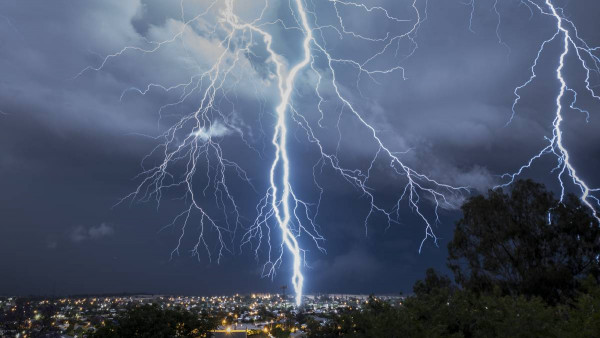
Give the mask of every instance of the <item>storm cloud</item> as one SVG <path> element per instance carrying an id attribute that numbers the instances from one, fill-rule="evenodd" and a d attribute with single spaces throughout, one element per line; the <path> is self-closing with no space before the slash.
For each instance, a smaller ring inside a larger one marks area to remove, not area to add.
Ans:
<path id="1" fill-rule="evenodd" d="M 91 293 L 126 291 L 207 294 L 275 290 L 289 279 L 289 268 L 283 264 L 274 280 L 260 278 L 262 262 L 255 262 L 252 250 L 235 248 L 218 264 L 203 257 L 199 261 L 185 250 L 170 258 L 180 233 L 178 227 L 166 227 L 182 209 L 182 201 L 168 195 L 161 203 L 117 203 L 137 188 L 141 160 L 157 146 L 156 138 L 183 113 L 197 108 L 198 97 L 174 107 L 164 106 L 180 97 L 181 92 L 163 90 L 183 82 L 212 63 L 224 47 L 206 31 L 217 19 L 207 15 L 181 38 L 185 40 L 151 54 L 132 49 L 102 65 L 105 57 L 130 46 L 149 48 L 152 42 L 169 39 L 189 17 L 182 18 L 178 1 L 139 0 L 67 1 L 6 0 L 0 3 L 0 269 L 5 277 L 0 280 L 0 294 Z M 401 62 L 404 72 L 359 78 L 349 69 L 339 87 L 380 133 L 383 140 L 416 170 L 444 183 L 469 186 L 473 193 L 484 192 L 500 181 L 500 174 L 515 170 L 546 145 L 554 116 L 553 98 L 559 90 L 554 75 L 558 44 L 551 44 L 537 68 L 538 75 L 531 87 L 523 91 L 514 120 L 509 124 L 515 88 L 529 78 L 531 65 L 541 43 L 554 34 L 552 18 L 532 14 L 519 0 L 499 0 L 501 44 L 496 34 L 497 20 L 492 0 L 478 0 L 470 31 L 469 27 L 470 7 L 457 0 L 429 0 L 426 17 L 416 37 L 417 50 Z M 450 207 L 440 211 L 441 222 L 435 226 L 439 247 L 429 240 L 419 255 L 418 250 L 424 231 L 422 221 L 408 208 L 400 210 L 401 222 L 390 227 L 376 214 L 365 228 L 364 220 L 369 210 L 362 195 L 330 169 L 324 169 L 318 183 L 325 189 L 318 219 L 327 255 L 313 248 L 308 253 L 307 292 L 407 292 L 428 266 L 445 270 L 446 247 L 460 212 Z M 216 136 L 244 168 L 260 192 L 265 189 L 267 167 L 273 152 L 270 142 L 276 99 L 271 66 L 257 44 L 256 53 L 246 53 L 227 86 L 231 97 L 220 101 L 230 117 L 196 133 L 201 142 Z M 583 113 L 571 109 L 565 113 L 564 136 L 576 168 L 591 186 L 600 186 L 600 121 L 597 102 L 583 94 L 577 101 L 592 114 L 588 123 Z M 316 154 L 302 129 L 294 126 L 290 134 L 293 166 L 299 191 L 314 200 L 317 194 L 311 179 Z M 568 17 L 578 25 L 581 36 L 592 45 L 600 45 L 599 3 L 587 1 L 559 1 Z M 367 168 L 375 146 L 363 138 L 355 123 L 346 118 L 338 127 L 347 135 L 340 146 L 340 160 Z M 382 32 L 405 30 L 403 22 L 391 23 L 379 17 L 363 18 L 358 11 L 346 8 L 350 31 L 383 38 Z M 293 98 L 309 119 L 319 119 L 314 93 L 315 73 L 301 72 Z M 386 163 L 377 163 L 372 183 L 382 204 L 391 204 L 399 186 L 389 183 L 394 179 Z M 555 158 L 544 158 L 525 174 L 556 189 Z M 327 34 L 331 53 L 361 59 L 371 50 Z M 260 194 L 238 184 L 234 189 L 250 223 Z M 410 21 L 410 1 L 382 0 L 373 2 Z M 295 57 L 299 45 L 282 33 L 277 43 L 285 56 Z M 239 12 L 250 18 L 262 9 L 263 2 L 241 2 Z M 340 107 L 325 97 L 326 123 L 337 120 Z M 337 148 L 337 129 L 324 130 L 326 147 Z M 268 15 L 294 20 L 282 5 L 274 4 Z M 580 81 L 586 75 L 574 66 L 566 69 L 567 76 Z M 206 2 L 185 1 L 191 14 L 205 7 Z M 324 10 L 321 25 L 335 24 L 333 14 Z M 334 94 L 324 82 L 321 89 L 325 96 Z"/>

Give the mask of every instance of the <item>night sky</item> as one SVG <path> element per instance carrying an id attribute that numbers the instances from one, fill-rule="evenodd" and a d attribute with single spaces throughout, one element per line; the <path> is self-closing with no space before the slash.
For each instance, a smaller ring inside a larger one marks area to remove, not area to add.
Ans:
<path id="1" fill-rule="evenodd" d="M 158 144 L 155 139 L 182 114 L 193 110 L 199 99 L 194 97 L 177 107 L 165 110 L 159 122 L 159 109 L 179 96 L 154 88 L 144 96 L 125 89 L 156 83 L 171 85 L 188 81 L 191 73 L 209 67 L 217 46 L 206 33 L 216 18 L 209 16 L 186 35 L 185 45 L 179 41 L 151 55 L 132 50 L 110 60 L 102 70 L 79 73 L 87 67 L 99 67 L 104 57 L 128 46 L 146 46 L 144 40 L 166 41 L 180 24 L 180 1 L 138 0 L 43 1 L 25 0 L 2 0 L 0 10 L 0 295 L 142 292 L 199 295 L 277 291 L 282 284 L 289 284 L 290 269 L 284 262 L 274 280 L 261 278 L 262 260 L 256 261 L 251 250 L 235 245 L 219 262 L 191 256 L 197 219 L 191 222 L 179 254 L 170 257 L 181 232 L 176 226 L 163 229 L 187 205 L 177 190 L 165 194 L 159 208 L 155 201 L 115 204 L 138 187 L 141 160 Z M 472 186 L 472 193 L 481 193 L 501 182 L 499 174 L 515 171 L 546 145 L 544 137 L 550 136 L 558 85 L 555 74 L 560 44 L 550 44 L 540 59 L 534 83 L 522 92 L 514 121 L 508 125 L 515 88 L 527 80 L 540 44 L 556 32 L 555 20 L 532 12 L 518 0 L 499 0 L 501 42 L 496 35 L 498 21 L 493 0 L 477 0 L 471 30 L 469 24 L 471 8 L 458 0 L 428 0 L 427 16 L 416 37 L 418 48 L 408 59 L 401 55 L 409 49 L 403 44 L 395 61 L 405 69 L 405 80 L 400 71 L 357 81 L 355 69 L 339 67 L 342 90 L 394 151 L 410 151 L 402 157 L 411 167 L 445 184 Z M 372 216 L 364 228 L 369 205 L 359 191 L 326 167 L 317 179 L 324 189 L 318 220 L 327 254 L 320 253 L 305 236 L 299 240 L 308 249 L 305 292 L 384 293 L 408 292 L 429 266 L 446 272 L 447 243 L 451 240 L 455 221 L 460 217 L 459 209 L 446 206 L 440 210 L 440 223 L 434 226 L 439 246 L 429 239 L 418 254 L 425 226 L 405 203 L 400 210 L 400 223 L 389 227 L 381 215 Z M 238 133 L 222 133 L 223 150 L 246 170 L 258 192 L 234 178 L 230 186 L 241 206 L 244 226 L 254 221 L 256 205 L 267 187 L 267 169 L 272 159 L 273 110 L 277 103 L 271 70 L 263 55 L 245 55 L 247 68 L 228 97 L 217 104 L 233 112 L 238 129 L 256 152 L 243 143 Z M 579 174 L 591 187 L 600 187 L 600 127 L 599 104 L 581 89 L 585 74 L 570 55 L 564 72 L 582 94 L 578 98 L 579 105 L 590 111 L 590 121 L 582 112 L 566 109 L 563 138 Z M 301 129 L 290 125 L 290 152 L 295 190 L 307 200 L 314 201 L 319 197 L 312 181 L 312 168 L 319 157 Z M 593 0 L 555 1 L 590 45 L 600 46 L 600 3 Z M 374 146 L 352 119 L 342 119 L 339 158 L 350 167 L 363 168 L 372 158 Z M 406 30 L 407 24 L 392 23 L 376 12 L 368 14 L 347 10 L 348 29 L 379 39 Z M 389 207 L 403 187 L 382 160 L 371 172 L 378 202 Z M 293 95 L 296 107 L 309 117 L 315 117 L 317 99 L 310 87 L 316 74 L 304 70 Z M 325 33 L 329 50 L 335 55 L 362 60 L 372 51 L 370 46 Z M 557 188 L 555 156 L 544 157 L 523 175 Z M 284 55 L 295 61 L 300 47 L 297 32 L 280 30 L 273 44 Z M 415 19 L 407 0 L 364 1 L 386 7 L 395 17 Z M 335 21 L 330 5 L 323 1 L 314 1 L 322 25 Z M 294 24 L 285 2 L 270 9 L 268 15 Z M 206 1 L 185 1 L 190 17 L 202 9 Z M 330 102 L 324 106 L 329 119 L 337 119 L 341 108 Z M 334 128 L 323 131 L 329 147 L 337 142 L 339 132 Z M 251 16 L 253 5 L 239 10 Z M 205 199 L 210 210 L 214 199 L 210 194 Z M 600 84 L 598 74 L 592 74 L 592 84 Z M 431 202 L 423 201 L 429 218 Z M 422 11 L 425 2 L 417 1 Z"/>

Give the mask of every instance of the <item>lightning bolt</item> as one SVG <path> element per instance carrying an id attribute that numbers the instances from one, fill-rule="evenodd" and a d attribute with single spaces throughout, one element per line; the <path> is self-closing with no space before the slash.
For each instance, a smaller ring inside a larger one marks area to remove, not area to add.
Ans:
<path id="1" fill-rule="evenodd" d="M 360 95 L 360 101 L 368 101 L 359 88 L 362 79 L 378 84 L 379 77 L 392 74 L 406 78 L 402 61 L 414 54 L 418 47 L 416 36 L 421 25 L 427 18 L 427 1 L 410 1 L 408 18 L 402 18 L 384 7 L 343 0 L 327 0 L 316 5 L 313 1 L 299 0 L 277 3 L 285 8 L 273 12 L 288 14 L 274 17 L 270 10 L 274 6 L 267 0 L 253 19 L 242 18 L 236 7 L 243 3 L 232 0 L 206 1 L 202 11 L 190 18 L 186 14 L 185 1 L 181 2 L 181 15 L 169 39 L 157 41 L 142 39 L 139 45 L 126 47 L 103 58 L 98 66 L 85 68 L 77 77 L 91 71 L 102 71 L 116 58 L 130 54 L 156 54 L 180 42 L 190 57 L 194 54 L 193 36 L 201 29 L 203 39 L 215 45 L 209 64 L 197 62 L 189 68 L 195 69 L 185 82 L 174 84 L 149 83 L 143 87 L 131 87 L 122 92 L 121 101 L 132 94 L 147 95 L 160 91 L 176 98 L 159 108 L 159 124 L 174 120 L 167 129 L 155 138 L 158 144 L 143 160 L 137 188 L 118 203 L 155 201 L 158 208 L 167 193 L 177 192 L 186 206 L 165 228 L 177 226 L 180 231 L 177 244 L 171 255 L 179 254 L 186 236 L 193 230 L 198 238 L 189 252 L 200 260 L 203 251 L 212 260 L 219 262 L 225 253 L 232 253 L 239 240 L 240 251 L 249 245 L 257 260 L 264 260 L 263 275 L 273 277 L 282 264 L 286 253 L 291 257 L 292 277 L 296 305 L 301 304 L 304 280 L 303 270 L 307 265 L 308 245 L 325 252 L 317 218 L 324 189 L 319 179 L 325 167 L 335 172 L 357 191 L 368 207 L 364 219 L 365 233 L 373 216 L 382 216 L 389 226 L 400 222 L 400 212 L 406 205 L 420 218 L 424 226 L 424 235 L 419 251 L 428 238 L 438 243 L 432 227 L 439 222 L 438 208 L 453 206 L 468 193 L 468 188 L 445 184 L 413 168 L 403 157 L 410 149 L 397 149 L 386 142 L 377 126 L 349 92 L 355 89 Z M 261 59 L 260 53 L 267 54 L 262 65 L 268 69 L 261 82 L 253 83 L 256 100 L 261 106 L 259 122 L 261 129 L 274 118 L 271 134 L 272 157 L 266 177 L 269 185 L 258 188 L 247 171 L 227 154 L 223 139 L 236 136 L 252 152 L 262 158 L 265 153 L 255 146 L 252 134 L 238 121 L 237 93 L 246 89 L 242 79 L 257 76 L 252 70 L 252 58 Z M 549 152 L 559 157 L 559 180 L 566 172 L 582 190 L 582 198 L 592 210 L 593 191 L 577 175 L 562 141 L 561 128 L 563 99 L 569 93 L 574 95 L 571 106 L 576 108 L 576 93 L 568 87 L 562 75 L 565 58 L 572 46 L 588 72 L 587 89 L 593 92 L 589 83 L 590 69 L 584 59 L 584 54 L 597 63 L 594 51 L 578 37 L 574 26 L 547 0 L 547 10 L 533 1 L 521 2 L 557 19 L 558 30 L 554 36 L 542 44 L 537 58 L 543 53 L 545 45 L 562 35 L 565 46 L 556 75 L 561 84 L 551 143 L 515 174 L 507 174 L 511 182 L 537 158 Z M 316 153 L 319 160 L 310 164 L 317 199 L 306 200 L 296 192 L 295 170 L 304 165 L 290 151 L 289 141 L 292 131 L 300 134 Z M 339 145 L 349 137 L 343 132 L 342 121 L 351 121 L 364 138 L 360 141 L 372 147 L 365 165 L 353 164 L 343 158 Z M 350 10 L 365 16 L 375 15 L 391 24 L 404 25 L 400 33 L 365 33 L 356 29 L 344 16 Z M 257 192 L 256 216 L 248 225 L 232 188 L 238 180 Z M 381 165 L 389 169 L 394 188 L 394 203 L 386 204 L 377 197 L 373 172 Z M 372 52 L 363 57 L 347 58 L 329 46 L 342 41 L 366 43 Z M 295 59 L 284 52 L 284 41 L 278 36 L 283 32 L 297 36 L 291 42 L 300 50 Z M 296 94 L 307 89 L 316 100 L 312 110 L 295 100 Z M 498 18 L 496 33 L 499 42 L 504 44 L 500 34 L 500 14 L 496 0 L 493 8 Z M 535 78 L 535 63 L 529 81 L 515 90 L 515 95 Z M 333 20 L 317 15 L 326 9 L 333 13 Z M 471 1 L 471 28 L 476 0 Z M 337 142 L 331 142 L 331 136 L 336 134 Z M 348 83 L 342 79 L 354 76 Z M 195 109 L 186 108 L 193 102 Z"/>
<path id="2" fill-rule="evenodd" d="M 579 189 L 581 201 L 590 209 L 594 217 L 600 222 L 600 218 L 596 208 L 600 206 L 600 199 L 593 194 L 600 192 L 599 188 L 591 188 L 578 174 L 571 160 L 571 156 L 564 144 L 563 132 L 562 128 L 564 109 L 563 102 L 571 95 L 569 107 L 574 110 L 585 113 L 589 121 L 589 112 L 577 106 L 577 91 L 570 87 L 563 73 L 567 56 L 572 53 L 577 57 L 581 67 L 586 74 L 585 87 L 589 94 L 596 100 L 600 100 L 600 96 L 595 92 L 590 82 L 591 73 L 600 73 L 599 62 L 600 60 L 596 54 L 600 49 L 591 47 L 582 39 L 580 38 L 575 24 L 564 16 L 562 9 L 555 6 L 551 0 L 545 0 L 541 5 L 531 0 L 527 0 L 526 4 L 530 9 L 535 8 L 543 15 L 553 18 L 556 23 L 556 32 L 541 44 L 530 70 L 532 75 L 521 85 L 514 89 L 515 99 L 512 106 L 512 114 L 508 123 L 512 121 L 516 114 L 516 108 L 521 98 L 519 92 L 531 84 L 537 76 L 536 70 L 539 60 L 544 52 L 547 45 L 558 40 L 562 45 L 562 50 L 558 57 L 558 65 L 555 71 L 557 80 L 560 85 L 558 94 L 555 99 L 555 117 L 552 124 L 552 137 L 546 137 L 548 144 L 515 172 L 502 175 L 508 181 L 498 187 L 508 186 L 537 160 L 546 155 L 554 155 L 557 159 L 557 165 L 552 171 L 558 173 L 557 177 L 561 187 L 560 198 L 561 203 L 564 198 L 566 189 L 563 177 L 567 176 L 574 185 Z"/>
<path id="3" fill-rule="evenodd" d="M 296 304 L 300 305 L 302 297 L 303 283 L 303 276 L 301 272 L 302 259 L 300 246 L 289 225 L 291 217 L 290 208 L 290 195 L 292 195 L 290 179 L 290 162 L 287 150 L 287 138 L 286 113 L 289 105 L 296 76 L 311 60 L 310 44 L 313 39 L 312 31 L 309 26 L 306 12 L 301 0 L 296 0 L 296 6 L 299 13 L 301 25 L 305 35 L 302 46 L 304 53 L 303 59 L 294 66 L 285 77 L 282 73 L 283 65 L 270 47 L 272 37 L 268 37 L 268 49 L 276 66 L 280 102 L 275 110 L 277 114 L 277 122 L 272 142 L 276 150 L 275 157 L 270 170 L 270 183 L 271 207 L 274 212 L 276 219 L 283 236 L 283 241 L 293 257 L 293 274 L 292 281 L 296 295 Z M 276 170 L 280 165 L 282 169 L 281 182 L 277 183 Z M 278 186 L 282 187 L 281 197 L 278 198 Z"/>
<path id="4" fill-rule="evenodd" d="M 178 226 L 181 232 L 171 256 L 179 253 L 191 225 L 196 224 L 197 241 L 190 251 L 198 260 L 204 251 L 210 261 L 216 256 L 217 263 L 239 240 L 240 251 L 249 245 L 257 260 L 264 259 L 263 275 L 273 277 L 283 262 L 286 251 L 291 257 L 292 276 L 296 305 L 301 304 L 308 244 L 325 253 L 317 219 L 324 188 L 318 179 L 326 167 L 334 171 L 359 193 L 369 207 L 364 219 L 365 234 L 370 220 L 376 214 L 386 219 L 388 227 L 400 221 L 400 211 L 406 204 L 424 223 L 424 236 L 418 252 L 428 238 L 438 244 L 432 226 L 439 221 L 438 210 L 454 204 L 468 193 L 468 188 L 445 184 L 416 170 L 402 158 L 412 149 L 395 149 L 384 141 L 381 132 L 350 94 L 350 84 L 360 95 L 360 99 L 369 102 L 360 89 L 362 79 L 377 84 L 380 76 L 397 74 L 406 79 L 402 61 L 414 54 L 418 47 L 416 36 L 421 25 L 427 18 L 427 1 L 411 1 L 409 18 L 402 18 L 385 8 L 344 0 L 327 0 L 316 5 L 313 1 L 299 0 L 277 3 L 287 8 L 273 11 L 284 14 L 273 17 L 269 10 L 275 7 L 267 0 L 253 19 L 241 18 L 236 8 L 241 2 L 230 0 L 207 1 L 200 12 L 189 19 L 182 0 L 179 19 L 172 35 L 166 40 L 154 41 L 142 38 L 140 46 L 128 46 L 103 58 L 97 66 L 84 68 L 77 77 L 89 71 L 102 71 L 114 59 L 130 53 L 155 54 L 180 42 L 191 59 L 194 53 L 189 37 L 201 29 L 205 40 L 215 45 L 213 58 L 206 64 L 196 62 L 191 69 L 198 69 L 185 82 L 173 84 L 150 83 L 141 88 L 131 87 L 122 92 L 121 101 L 133 92 L 143 96 L 159 91 L 177 98 L 159 108 L 159 122 L 175 120 L 156 138 L 158 144 L 143 160 L 137 188 L 118 203 L 155 201 L 158 208 L 166 193 L 178 192 L 186 206 L 165 228 Z M 600 221 L 596 208 L 600 201 L 594 194 L 600 191 L 589 187 L 577 173 L 563 141 L 562 126 L 565 100 L 570 99 L 569 107 L 589 116 L 589 112 L 577 106 L 577 93 L 568 83 L 563 74 L 567 56 L 574 53 L 586 73 L 585 88 L 596 99 L 600 99 L 590 82 L 591 73 L 600 73 L 598 51 L 579 37 L 577 29 L 550 0 L 520 0 L 534 16 L 534 10 L 556 21 L 556 32 L 541 44 L 532 66 L 530 78 L 514 90 L 515 98 L 509 123 L 515 118 L 521 91 L 535 81 L 537 65 L 549 44 L 558 41 L 563 47 L 556 70 L 556 79 L 560 85 L 551 137 L 547 137 L 548 145 L 515 172 L 502 175 L 507 181 L 498 187 L 508 186 L 538 159 L 546 155 L 555 155 L 559 163 L 555 167 L 564 197 L 566 176 L 580 189 L 582 201 Z M 265 152 L 255 147 L 252 134 L 239 120 L 236 99 L 244 78 L 254 78 L 252 58 L 261 59 L 260 53 L 266 54 L 263 64 L 267 69 L 263 79 L 250 83 L 260 106 L 259 121 L 261 135 L 266 135 L 264 124 L 274 119 L 271 133 L 272 159 L 268 168 L 266 187 L 257 188 L 246 170 L 226 153 L 222 140 L 235 136 L 258 157 L 263 158 Z M 295 172 L 303 163 L 295 159 L 288 143 L 292 131 L 301 134 L 317 153 L 318 160 L 311 164 L 314 188 L 319 197 L 311 201 L 302 198 L 295 190 Z M 366 138 L 360 141 L 373 147 L 365 166 L 353 165 L 342 157 L 340 146 L 347 138 L 343 131 L 342 121 L 351 121 Z M 368 34 L 355 29 L 345 18 L 346 11 L 356 11 L 364 16 L 375 16 L 392 24 L 409 26 L 398 33 Z M 377 198 L 373 172 L 381 163 L 391 171 L 396 193 L 393 204 L 384 204 Z M 257 193 L 256 216 L 248 225 L 231 187 L 238 179 Z M 361 58 L 346 58 L 329 45 L 343 41 L 366 43 L 373 52 Z M 285 55 L 282 41 L 273 32 L 292 34 L 299 50 L 297 61 Z M 295 94 L 303 91 L 308 86 L 316 102 L 312 110 L 295 101 Z M 493 11 L 497 17 L 496 34 L 499 43 L 508 48 L 500 33 L 501 19 L 498 0 L 494 0 Z M 469 30 L 473 31 L 476 0 L 470 0 Z M 328 10 L 333 14 L 333 20 L 317 15 Z M 425 199 L 434 207 L 429 218 Z M 337 143 L 329 141 L 337 133 Z M 185 108 L 195 101 L 193 110 Z M 353 82 L 341 80 L 354 76 Z"/>

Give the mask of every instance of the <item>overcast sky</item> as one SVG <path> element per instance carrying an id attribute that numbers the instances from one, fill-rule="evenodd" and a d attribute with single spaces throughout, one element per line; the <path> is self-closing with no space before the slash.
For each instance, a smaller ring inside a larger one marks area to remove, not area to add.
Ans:
<path id="1" fill-rule="evenodd" d="M 251 249 L 236 247 L 217 264 L 201 254 L 200 260 L 188 254 L 195 242 L 198 220 L 192 220 L 179 255 L 170 256 L 182 231 L 177 225 L 163 230 L 188 204 L 179 191 L 166 192 L 159 208 L 155 201 L 114 204 L 138 188 L 142 159 L 158 145 L 157 137 L 184 115 L 197 109 L 201 97 L 197 91 L 181 104 L 160 111 L 161 106 L 177 101 L 182 92 L 151 88 L 145 96 L 129 88 L 145 89 L 150 82 L 169 86 L 184 83 L 213 64 L 220 50 L 220 35 L 210 30 L 218 21 L 219 10 L 212 10 L 175 42 L 151 54 L 131 49 L 107 62 L 101 70 L 80 71 L 101 66 L 104 57 L 128 46 L 150 48 L 148 41 L 169 40 L 182 26 L 179 1 L 139 0 L 40 1 L 30 0 L 5 0 L 0 3 L 0 272 L 0 294 L 22 294 L 140 292 L 187 294 L 212 294 L 277 290 L 280 285 L 289 283 L 290 271 L 284 261 L 274 281 L 261 277 L 263 260 L 256 261 Z M 555 21 L 527 8 L 518 0 L 498 0 L 499 24 L 493 0 L 477 0 L 470 25 L 471 7 L 458 0 L 428 0 L 427 15 L 414 38 L 418 48 L 409 56 L 411 45 L 405 38 L 394 53 L 372 61 L 372 67 L 402 66 L 405 70 L 358 79 L 355 68 L 338 65 L 340 90 L 377 130 L 391 151 L 406 152 L 401 158 L 414 169 L 446 184 L 472 186 L 472 193 L 481 193 L 501 182 L 499 174 L 516 170 L 546 145 L 545 137 L 551 136 L 555 96 L 559 89 L 555 76 L 560 43 L 549 44 L 539 61 L 535 82 L 522 92 L 515 119 L 509 124 L 515 88 L 526 81 L 540 44 L 556 32 Z M 429 239 L 418 253 L 425 225 L 405 202 L 400 210 L 400 223 L 389 227 L 381 215 L 372 216 L 364 228 L 370 205 L 359 191 L 326 166 L 316 179 L 324 189 L 318 221 L 327 254 L 320 253 L 305 236 L 299 240 L 307 249 L 306 292 L 407 293 L 429 266 L 445 271 L 446 247 L 461 212 L 448 206 L 440 211 L 440 223 L 434 226 L 439 248 Z M 216 108 L 229 113 L 228 127 L 217 124 L 197 135 L 200 141 L 209 134 L 219 139 L 227 156 L 245 169 L 256 190 L 233 177 L 231 190 L 240 204 L 243 227 L 251 224 L 256 214 L 255 207 L 267 189 L 268 167 L 275 151 L 270 143 L 274 124 L 273 111 L 277 103 L 273 70 L 261 43 L 255 44 L 225 85 L 228 94 L 217 99 Z M 574 110 L 565 110 L 564 138 L 578 172 L 592 187 L 600 187 L 600 129 L 599 104 L 582 90 L 577 102 L 591 113 L 587 123 L 585 114 Z M 317 130 L 328 150 L 339 146 L 338 157 L 348 167 L 366 169 L 377 148 L 362 127 L 334 100 L 326 96 L 324 128 Z M 340 6 L 346 30 L 376 39 L 402 34 L 417 20 L 408 0 L 365 1 L 366 5 L 388 7 L 390 16 L 408 21 L 392 21 L 377 10 L 366 13 L 350 6 Z M 320 156 L 299 126 L 290 124 L 290 155 L 295 191 L 311 203 L 318 199 L 318 187 L 313 183 L 312 170 Z M 600 46 L 599 3 L 593 0 L 556 1 L 590 45 Z M 325 44 L 333 57 L 365 61 L 382 42 L 365 42 L 324 28 L 317 39 Z M 318 121 L 315 71 L 301 71 L 293 95 L 294 107 L 310 121 Z M 384 159 L 374 166 L 372 183 L 378 203 L 390 207 L 404 187 Z M 274 36 L 273 47 L 291 63 L 298 61 L 301 37 L 297 29 L 284 30 L 278 24 L 266 27 Z M 311 24 L 341 28 L 330 2 L 313 0 L 307 6 L 315 11 Z M 556 188 L 555 157 L 542 158 L 525 175 Z M 265 16 L 293 27 L 296 21 L 286 2 L 273 1 Z M 564 73 L 579 91 L 586 76 L 570 56 Z M 235 7 L 242 20 L 255 16 L 265 2 L 257 1 Z M 209 1 L 184 0 L 186 21 L 203 11 Z M 321 57 L 314 66 L 324 79 L 330 79 Z M 214 195 L 197 199 L 215 211 Z M 424 209 L 432 220 L 431 203 L 424 198 Z M 416 0 L 421 15 L 425 15 L 425 1 Z M 324 83 L 321 93 L 332 95 L 332 89 Z M 599 84 L 597 74 L 592 74 L 592 84 Z"/>

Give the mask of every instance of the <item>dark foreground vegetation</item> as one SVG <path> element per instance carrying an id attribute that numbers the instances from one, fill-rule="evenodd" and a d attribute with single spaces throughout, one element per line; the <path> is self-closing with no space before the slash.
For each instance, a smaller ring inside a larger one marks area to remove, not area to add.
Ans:
<path id="1" fill-rule="evenodd" d="M 319 322 L 300 313 L 295 316 L 296 324 L 304 324 L 304 333 L 309 337 L 534 337 L 600 337 L 600 227 L 590 211 L 576 196 L 568 195 L 560 202 L 542 186 L 531 181 L 518 181 L 507 194 L 501 190 L 491 191 L 487 195 L 470 198 L 462 207 L 463 216 L 457 223 L 454 237 L 448 246 L 449 253 L 448 264 L 454 278 L 441 275 L 432 269 L 428 270 L 424 279 L 414 285 L 414 294 L 408 297 L 400 304 L 391 304 L 372 297 L 364 307 L 329 317 L 326 322 Z M 172 323 L 181 322 L 181 326 L 173 325 L 155 332 L 165 332 L 156 336 L 192 336 L 205 334 L 212 323 L 207 319 L 179 318 Z M 144 336 L 145 334 L 130 327 L 130 323 L 141 323 L 148 328 L 165 319 L 142 315 L 138 319 L 127 317 L 118 325 L 98 331 L 97 336 Z M 277 336 L 288 336 L 289 332 L 283 330 Z"/>
<path id="2" fill-rule="evenodd" d="M 336 314 L 323 314 L 318 318 L 303 311 L 290 308 L 276 315 L 261 307 L 258 312 L 262 319 L 270 321 L 269 327 L 249 333 L 253 336 L 285 337 L 302 335 L 310 337 L 551 337 L 600 337 L 600 226 L 590 210 L 577 197 L 568 195 L 560 202 L 542 186 L 531 181 L 519 181 L 514 184 L 509 192 L 491 191 L 487 195 L 470 198 L 462 207 L 463 216 L 457 223 L 453 238 L 448 247 L 448 267 L 454 276 L 448 278 L 429 268 L 424 279 L 415 283 L 412 294 L 397 304 L 371 297 L 364 306 Z M 234 322 L 231 314 L 187 310 L 154 304 L 132 306 L 108 320 L 92 318 L 93 330 L 68 326 L 67 334 L 80 337 L 206 337 L 221 324 Z M 0 315 L 0 322 L 11 323 L 10 332 L 19 332 L 32 327 L 31 317 L 38 318 L 42 326 L 33 336 L 60 337 L 53 322 L 55 311 L 50 304 L 41 306 L 34 312 L 28 313 L 24 304 L 28 301 L 20 299 L 9 312 Z"/>
<path id="3" fill-rule="evenodd" d="M 93 336 L 102 338 L 119 337 L 206 337 L 209 332 L 217 327 L 218 323 L 215 317 L 210 316 L 204 312 L 199 314 L 179 309 L 161 309 L 155 305 L 146 305 L 133 308 L 123 314 L 118 320 L 113 323 L 109 323 L 100 328 Z"/>
<path id="4" fill-rule="evenodd" d="M 313 322 L 308 326 L 308 336 L 314 337 L 352 336 L 357 337 L 600 337 L 600 294 L 599 277 L 600 231 L 598 223 L 589 210 L 574 196 L 566 196 L 562 204 L 541 185 L 528 181 L 518 181 L 508 194 L 499 191 L 490 191 L 487 197 L 481 196 L 473 197 L 462 206 L 463 218 L 458 221 L 453 240 L 448 245 L 449 252 L 448 265 L 454 276 L 454 281 L 429 269 L 424 279 L 414 284 L 414 295 L 406 298 L 402 305 L 394 306 L 372 298 L 365 308 L 336 316 L 323 326 Z"/>

